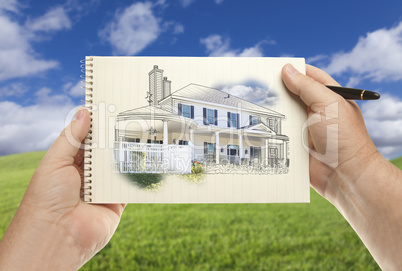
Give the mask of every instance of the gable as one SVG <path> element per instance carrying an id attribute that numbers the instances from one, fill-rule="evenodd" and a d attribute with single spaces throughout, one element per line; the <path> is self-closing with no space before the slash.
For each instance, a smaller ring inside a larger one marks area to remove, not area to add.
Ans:
<path id="1" fill-rule="evenodd" d="M 249 132 L 259 133 L 263 133 L 267 134 L 276 135 L 276 133 L 266 125 L 263 123 L 259 123 L 257 124 L 252 125 L 244 127 L 243 126 L 244 131 Z"/>

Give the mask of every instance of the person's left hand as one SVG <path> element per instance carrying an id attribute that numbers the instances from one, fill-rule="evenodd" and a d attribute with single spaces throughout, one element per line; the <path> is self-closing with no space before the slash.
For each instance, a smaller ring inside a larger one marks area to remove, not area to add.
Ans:
<path id="1" fill-rule="evenodd" d="M 89 131 L 90 123 L 90 117 L 88 111 L 84 109 L 78 109 L 73 121 L 67 126 L 53 144 L 42 160 L 32 178 L 19 208 L 0 244 L 0 267 L 9 267 L 21 270 L 30 269 L 51 269 L 55 270 L 66 269 L 78 269 L 108 243 L 116 229 L 125 206 L 124 204 L 89 204 L 82 201 L 80 194 L 83 171 L 83 150 L 79 147 Z"/>

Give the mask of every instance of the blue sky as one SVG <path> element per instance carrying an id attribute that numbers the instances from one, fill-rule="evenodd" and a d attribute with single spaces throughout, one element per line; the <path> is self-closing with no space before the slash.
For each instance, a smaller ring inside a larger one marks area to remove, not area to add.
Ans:
<path id="1" fill-rule="evenodd" d="M 307 62 L 324 69 L 343 85 L 378 91 L 383 95 L 379 101 L 360 103 L 369 133 L 382 154 L 389 158 L 402 156 L 402 1 L 313 1 L 199 0 L 112 1 L 91 0 L 87 1 L 69 0 L 57 1 L 0 0 L 0 155 L 22 152 L 47 149 L 60 132 L 76 106 L 81 105 L 80 62 L 86 55 L 194 56 L 258 56 L 275 57 L 286 56 L 305 57 Z"/>

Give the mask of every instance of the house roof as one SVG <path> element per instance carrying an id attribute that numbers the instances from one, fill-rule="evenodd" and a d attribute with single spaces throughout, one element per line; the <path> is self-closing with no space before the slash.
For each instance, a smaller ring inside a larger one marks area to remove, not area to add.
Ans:
<path id="1" fill-rule="evenodd" d="M 274 115 L 280 117 L 285 117 L 284 115 L 277 112 L 256 104 L 243 99 L 236 96 L 220 90 L 192 83 L 174 92 L 170 95 L 165 98 L 169 98 L 169 97 L 178 99 L 182 98 L 203 101 L 223 105 L 234 107 L 238 107 L 240 103 L 243 109 L 254 111 L 265 114 Z"/>

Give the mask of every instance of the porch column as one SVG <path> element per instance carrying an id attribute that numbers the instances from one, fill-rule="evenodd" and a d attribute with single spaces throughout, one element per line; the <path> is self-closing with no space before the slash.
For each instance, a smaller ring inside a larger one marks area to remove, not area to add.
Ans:
<path id="1" fill-rule="evenodd" d="M 125 164 L 124 158 L 124 154 L 122 138 L 121 136 L 119 139 L 119 168 L 120 172 L 123 172 L 123 163 Z"/>
<path id="2" fill-rule="evenodd" d="M 190 127 L 190 139 L 189 146 L 191 151 L 191 155 L 190 156 L 192 161 L 194 161 L 195 157 L 194 148 L 195 150 L 194 133 L 194 129 L 191 129 Z"/>
<path id="3" fill-rule="evenodd" d="M 163 120 L 163 158 L 163 172 L 166 173 L 169 168 L 170 162 L 168 148 L 168 122 L 167 120 Z"/>
<path id="4" fill-rule="evenodd" d="M 241 160 L 244 156 L 243 151 L 243 137 L 241 129 L 238 135 L 239 145 L 239 164 L 241 164 Z"/>
<path id="5" fill-rule="evenodd" d="M 163 145 L 166 146 L 168 145 L 168 122 L 167 120 L 163 120 Z"/>
<path id="6" fill-rule="evenodd" d="M 216 137 L 215 141 L 216 151 L 215 149 L 216 153 L 216 164 L 219 164 L 220 154 L 220 149 L 219 136 L 219 132 L 217 132 L 215 133 Z"/>
<path id="7" fill-rule="evenodd" d="M 265 165 L 268 166 L 269 162 L 268 160 L 269 156 L 269 139 L 267 138 L 265 138 Z"/>
<path id="8" fill-rule="evenodd" d="M 284 141 L 284 161 L 286 166 L 286 164 L 288 157 L 288 147 L 289 141 Z"/>

